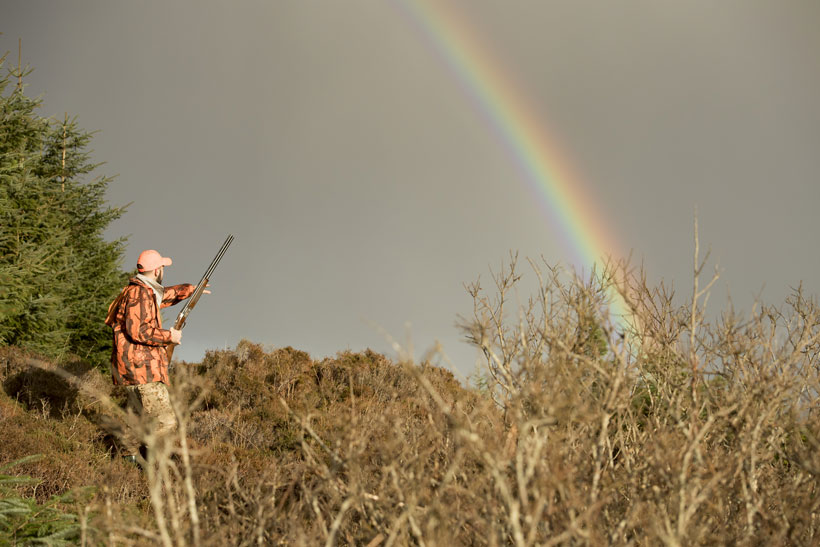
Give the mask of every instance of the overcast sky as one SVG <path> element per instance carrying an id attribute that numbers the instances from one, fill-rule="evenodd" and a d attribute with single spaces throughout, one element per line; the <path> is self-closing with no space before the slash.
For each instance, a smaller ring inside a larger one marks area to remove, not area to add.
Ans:
<path id="1" fill-rule="evenodd" d="M 407 321 L 418 354 L 440 339 L 461 377 L 473 370 L 475 357 L 454 327 L 457 314 L 469 314 L 472 304 L 462 285 L 501 263 L 511 249 L 556 263 L 573 260 L 496 135 L 492 133 L 453 73 L 396 1 L 76 1 L 1 0 L 0 47 L 16 65 L 18 37 L 23 39 L 23 62 L 36 70 L 26 78 L 28 94 L 45 94 L 41 115 L 76 115 L 82 128 L 96 131 L 93 159 L 107 162 L 98 172 L 116 176 L 107 196 L 113 205 L 134 204 L 108 232 L 112 238 L 130 234 L 125 267 L 131 267 L 142 248 L 155 248 L 175 261 L 166 274 L 169 283 L 196 282 L 228 233 L 237 238 L 213 278 L 214 293 L 190 316 L 177 357 L 197 361 L 209 348 L 233 347 L 242 337 L 273 347 L 292 345 L 319 358 L 347 349 L 393 352 L 375 324 L 404 341 Z M 739 309 L 748 309 L 759 292 L 767 302 L 780 302 L 800 281 L 817 294 L 820 257 L 815 244 L 820 231 L 820 3 L 815 0 L 625 1 L 466 0 L 447 3 L 535 106 L 537 121 L 559 142 L 584 188 L 603 212 L 614 239 L 644 261 L 652 277 L 673 282 L 683 294 L 691 286 L 692 212 L 698 207 L 702 247 L 710 246 L 723 274 L 709 305 L 722 308 L 729 292 Z"/>

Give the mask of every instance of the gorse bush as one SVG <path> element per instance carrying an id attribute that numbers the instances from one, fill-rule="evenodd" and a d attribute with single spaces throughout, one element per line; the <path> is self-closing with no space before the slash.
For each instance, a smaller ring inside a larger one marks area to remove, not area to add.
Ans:
<path id="1" fill-rule="evenodd" d="M 102 234 L 110 223 L 122 214 L 123 209 L 108 207 L 104 196 L 110 177 L 88 178 L 98 165 L 91 162 L 88 150 L 91 134 L 81 130 L 74 119 L 51 120 L 38 115 L 39 100 L 27 97 L 22 87 L 13 85 L 9 74 L 0 78 L 0 343 L 20 346 L 53 357 L 75 354 L 97 365 L 104 365 L 110 354 L 110 330 L 102 323 L 109 304 L 127 277 L 119 269 L 125 240 L 106 242 Z"/>

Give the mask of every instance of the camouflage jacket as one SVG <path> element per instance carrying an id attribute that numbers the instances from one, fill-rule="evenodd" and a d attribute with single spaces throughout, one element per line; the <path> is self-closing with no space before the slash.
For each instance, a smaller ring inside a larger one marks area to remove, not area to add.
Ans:
<path id="1" fill-rule="evenodd" d="M 171 331 L 162 328 L 162 322 L 154 291 L 137 278 L 132 278 L 114 302 L 110 306 L 105 323 L 113 328 L 113 345 L 111 361 L 112 376 L 114 384 L 123 385 L 136 385 L 158 381 L 168 384 L 168 362 L 165 348 L 171 342 Z M 165 287 L 161 307 L 165 308 L 189 297 L 195 289 L 195 285 L 187 284 Z"/>

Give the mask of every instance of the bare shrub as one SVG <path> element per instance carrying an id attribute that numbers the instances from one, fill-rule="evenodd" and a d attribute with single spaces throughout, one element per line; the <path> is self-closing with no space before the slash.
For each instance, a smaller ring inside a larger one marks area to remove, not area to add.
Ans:
<path id="1" fill-rule="evenodd" d="M 798 287 L 781 308 L 759 305 L 745 317 L 730 309 L 711 321 L 704 311 L 710 283 L 696 281 L 683 304 L 668 286 L 648 287 L 643 273 L 624 262 L 609 264 L 584 279 L 532 260 L 523 274 L 515 255 L 493 275 L 489 293 L 479 282 L 467 286 L 476 303 L 471 317 L 460 320 L 465 334 L 486 356 L 481 390 L 464 388 L 449 371 L 430 365 L 434 356 L 414 364 L 402 353 L 397 363 L 373 352 L 345 353 L 320 361 L 292 348 L 266 349 L 244 340 L 233 350 L 210 352 L 201 364 L 175 364 L 171 396 L 180 427 L 174 438 L 157 438 L 148 424 L 132 423 L 149 449 L 142 474 L 109 460 L 87 410 L 73 417 L 38 407 L 37 400 L 60 401 L 26 382 L 17 399 L 0 398 L 6 438 L 17 459 L 50 443 L 70 462 L 98 459 L 78 475 L 62 475 L 54 464 L 31 476 L 50 477 L 48 496 L 82 484 L 98 484 L 97 496 L 83 510 L 88 542 L 181 545 L 334 545 L 811 544 L 817 541 L 820 429 L 817 413 L 820 307 Z M 510 305 L 525 273 L 538 281 L 534 296 L 521 306 Z M 121 401 L 78 394 L 66 408 L 85 408 L 78 401 L 93 400 L 107 413 Z M 627 302 L 624 318 L 610 316 L 615 295 Z M 22 372 L 5 361 L 4 382 Z M 21 433 L 28 426 L 39 433 L 28 444 Z M 700 277 L 706 263 L 695 256 L 695 274 Z"/>
<path id="2" fill-rule="evenodd" d="M 816 537 L 816 476 L 809 432 L 816 431 L 818 313 L 816 305 L 798 290 L 782 310 L 760 306 L 745 320 L 728 311 L 715 323 L 707 323 L 701 310 L 708 293 L 695 284 L 689 306 L 676 307 L 671 292 L 646 287 L 643 276 L 630 274 L 624 263 L 612 265 L 586 282 L 571 277 L 565 282 L 556 269 L 530 263 L 541 282 L 540 291 L 515 321 L 504 315 L 504 303 L 519 279 L 515 260 L 493 278 L 498 294 L 490 299 L 477 283 L 468 287 L 476 302 L 474 317 L 464 322 L 465 332 L 486 353 L 489 391 L 517 442 L 509 455 L 486 450 L 469 424 L 460 424 L 460 435 L 473 443 L 494 479 L 495 500 L 505 511 L 495 527 L 496 542 L 526 545 L 555 542 L 691 544 L 765 541 L 809 543 Z M 630 305 L 625 329 L 611 322 L 605 297 L 617 289 Z M 606 333 L 607 351 L 590 332 Z M 696 277 L 704 268 L 696 259 Z"/>

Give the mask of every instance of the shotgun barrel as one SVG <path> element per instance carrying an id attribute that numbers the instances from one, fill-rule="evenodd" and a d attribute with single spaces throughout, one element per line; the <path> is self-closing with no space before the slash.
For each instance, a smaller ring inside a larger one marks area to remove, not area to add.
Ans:
<path id="1" fill-rule="evenodd" d="M 188 315 L 193 310 L 204 291 L 212 274 L 230 245 L 234 239 L 234 236 L 229 234 L 219 251 L 208 267 L 205 273 L 176 319 L 174 326 L 175 329 L 182 330 L 186 324 Z M 169 364 L 170 363 L 176 344 L 169 344 L 166 349 Z"/>

